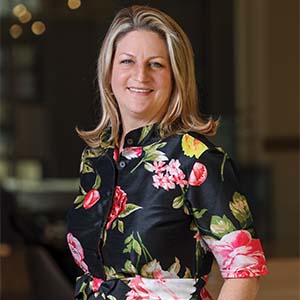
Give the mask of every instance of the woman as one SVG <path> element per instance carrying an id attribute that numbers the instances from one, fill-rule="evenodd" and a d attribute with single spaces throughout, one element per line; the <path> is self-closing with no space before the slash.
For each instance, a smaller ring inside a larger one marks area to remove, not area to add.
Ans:
<path id="1" fill-rule="evenodd" d="M 214 134 L 219 123 L 211 119 L 205 121 L 197 112 L 197 96 L 192 48 L 185 34 L 176 22 L 159 10 L 142 6 L 135 6 L 121 10 L 112 22 L 101 48 L 98 64 L 99 85 L 102 103 L 102 117 L 98 126 L 92 131 L 77 131 L 89 146 L 82 153 L 80 169 L 80 192 L 68 214 L 68 243 L 76 263 L 85 272 L 76 282 L 76 299 L 159 299 L 163 300 L 212 299 L 205 288 L 214 255 L 225 280 L 218 299 L 242 300 L 255 299 L 258 285 L 258 277 L 267 273 L 263 251 L 253 229 L 252 219 L 246 199 L 240 191 L 233 163 L 222 149 L 213 145 L 205 136 Z"/>

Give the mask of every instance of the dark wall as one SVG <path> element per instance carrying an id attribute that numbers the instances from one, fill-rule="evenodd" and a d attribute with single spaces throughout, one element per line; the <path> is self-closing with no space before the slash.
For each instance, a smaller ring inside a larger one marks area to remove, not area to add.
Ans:
<path id="1" fill-rule="evenodd" d="M 50 5 L 43 10 L 41 17 L 46 20 L 47 28 L 46 33 L 40 37 L 32 37 L 28 31 L 20 40 L 12 40 L 7 34 L 8 28 L 14 20 L 6 19 L 2 28 L 7 51 L 22 45 L 29 44 L 34 52 L 35 64 L 31 71 L 34 75 L 37 93 L 32 99 L 18 99 L 16 89 L 9 89 L 6 99 L 10 107 L 13 123 L 22 125 L 12 126 L 11 135 L 15 140 L 12 144 L 11 158 L 15 163 L 18 159 L 35 158 L 41 161 L 44 167 L 44 177 L 76 177 L 78 173 L 78 162 L 84 144 L 77 136 L 74 129 L 77 124 L 82 128 L 91 129 L 96 123 L 99 110 L 99 100 L 96 79 L 96 61 L 101 42 L 114 15 L 122 7 L 134 4 L 147 4 L 158 8 L 169 14 L 183 27 L 191 41 L 195 52 L 196 74 L 201 100 L 200 108 L 205 114 L 222 115 L 232 121 L 234 112 L 233 59 L 233 6 L 232 1 L 200 0 L 191 0 L 174 2 L 170 0 L 156 1 L 111 1 L 107 6 L 97 1 L 86 3 L 77 11 L 73 13 L 64 11 L 60 6 L 66 4 L 57 2 L 55 7 Z M 233 125 L 228 132 L 220 133 L 220 138 L 226 141 L 229 152 L 233 152 L 232 140 L 234 136 Z M 20 71 L 9 68 L 10 72 L 6 72 L 8 82 L 14 81 Z M 11 60 L 15 59 L 7 56 Z"/>

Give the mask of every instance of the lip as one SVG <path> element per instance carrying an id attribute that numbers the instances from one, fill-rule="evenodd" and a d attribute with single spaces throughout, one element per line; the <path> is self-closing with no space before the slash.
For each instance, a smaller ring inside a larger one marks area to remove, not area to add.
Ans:
<path id="1" fill-rule="evenodd" d="M 142 87 L 128 87 L 127 89 L 131 92 L 143 94 L 150 93 L 154 90 L 153 89 Z"/>

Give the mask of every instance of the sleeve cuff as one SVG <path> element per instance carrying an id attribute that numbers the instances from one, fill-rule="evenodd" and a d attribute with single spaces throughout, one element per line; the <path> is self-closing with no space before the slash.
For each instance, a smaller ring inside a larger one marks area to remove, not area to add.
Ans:
<path id="1" fill-rule="evenodd" d="M 216 259 L 220 269 L 221 274 L 223 278 L 240 278 L 257 277 L 268 273 L 265 256 L 259 239 L 253 239 L 250 233 L 245 230 L 237 230 L 225 235 L 219 240 L 209 237 L 203 237 L 204 240 L 209 247 Z"/>

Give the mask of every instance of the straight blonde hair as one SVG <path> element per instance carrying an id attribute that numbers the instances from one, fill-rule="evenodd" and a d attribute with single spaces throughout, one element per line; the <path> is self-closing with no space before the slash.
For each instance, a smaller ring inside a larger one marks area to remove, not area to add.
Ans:
<path id="1" fill-rule="evenodd" d="M 110 83 L 111 79 L 112 65 L 118 41 L 128 33 L 137 30 L 145 30 L 154 32 L 158 34 L 165 40 L 169 55 L 171 65 L 173 80 L 173 88 L 172 93 L 166 113 L 160 121 L 160 125 L 162 137 L 168 136 L 182 132 L 195 131 L 205 135 L 215 135 L 218 126 L 219 120 L 214 120 L 211 116 L 206 121 L 200 114 L 198 108 L 198 96 L 195 76 L 194 57 L 192 46 L 187 36 L 178 24 L 168 15 L 157 9 L 146 6 L 134 6 L 121 9 L 115 17 L 111 24 L 103 41 L 98 60 L 98 80 L 101 102 L 102 114 L 98 126 L 94 129 L 90 131 L 86 131 L 80 130 L 76 127 L 78 134 L 90 147 L 95 148 L 99 147 L 101 142 L 101 135 L 107 128 L 111 127 L 109 141 L 117 141 L 119 137 L 119 133 L 121 122 L 120 113 L 117 102 L 113 94 Z"/>

